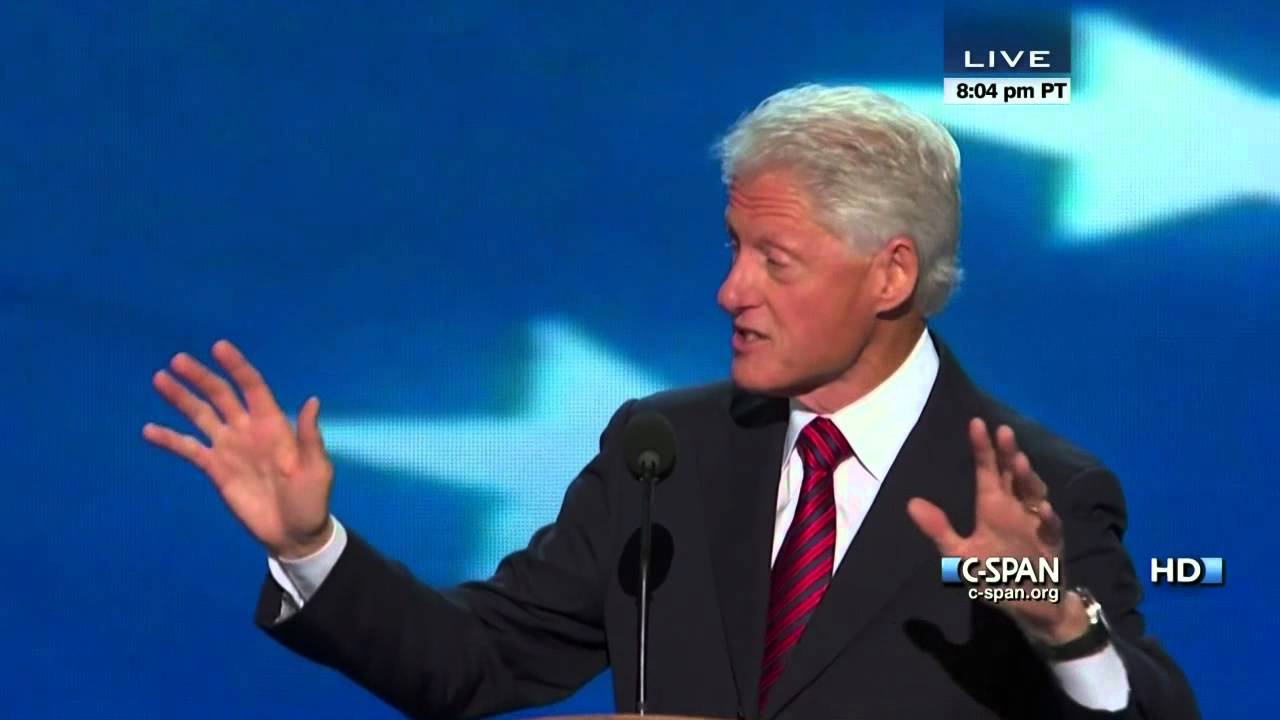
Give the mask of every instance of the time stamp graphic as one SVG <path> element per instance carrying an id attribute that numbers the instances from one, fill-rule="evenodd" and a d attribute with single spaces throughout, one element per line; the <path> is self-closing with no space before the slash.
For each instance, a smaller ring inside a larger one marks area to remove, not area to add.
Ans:
<path id="1" fill-rule="evenodd" d="M 1029 78 L 950 78 L 944 78 L 944 104 L 1069 104 L 1071 97 L 1071 79 L 1067 77 L 1057 77 L 1049 79 Z"/>

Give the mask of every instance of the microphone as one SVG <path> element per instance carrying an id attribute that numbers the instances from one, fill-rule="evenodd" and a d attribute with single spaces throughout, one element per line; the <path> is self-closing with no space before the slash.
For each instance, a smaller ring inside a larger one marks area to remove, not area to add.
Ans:
<path id="1" fill-rule="evenodd" d="M 653 530 L 651 515 L 653 489 L 657 482 L 669 475 L 675 463 L 676 451 L 675 433 L 670 421 L 657 412 L 647 411 L 634 415 L 626 424 L 623 435 L 623 447 L 628 469 L 641 483 L 641 508 L 638 583 L 638 598 L 639 610 L 636 714 L 646 715 L 646 676 L 647 644 L 650 586 L 650 566 L 652 558 Z"/>

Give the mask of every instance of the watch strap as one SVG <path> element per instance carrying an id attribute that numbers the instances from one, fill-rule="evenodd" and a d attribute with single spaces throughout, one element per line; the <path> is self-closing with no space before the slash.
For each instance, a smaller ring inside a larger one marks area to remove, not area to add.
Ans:
<path id="1" fill-rule="evenodd" d="M 1111 635 L 1100 604 L 1086 588 L 1076 587 L 1069 590 L 1079 596 L 1089 617 L 1089 624 L 1084 634 L 1067 642 L 1054 645 L 1040 644 L 1040 650 L 1047 660 L 1054 662 L 1063 662 L 1087 657 L 1101 651 L 1109 644 Z"/>

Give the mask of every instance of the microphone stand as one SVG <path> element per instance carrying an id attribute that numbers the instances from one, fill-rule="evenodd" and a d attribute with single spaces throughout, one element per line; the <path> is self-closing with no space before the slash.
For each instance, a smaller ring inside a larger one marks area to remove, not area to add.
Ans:
<path id="1" fill-rule="evenodd" d="M 638 665 L 636 714 L 646 715 L 646 685 L 647 643 L 650 593 L 649 586 L 652 545 L 652 529 L 651 510 L 653 490 L 656 479 L 653 464 L 646 464 L 641 480 L 641 509 L 639 563 L 639 582 Z"/>

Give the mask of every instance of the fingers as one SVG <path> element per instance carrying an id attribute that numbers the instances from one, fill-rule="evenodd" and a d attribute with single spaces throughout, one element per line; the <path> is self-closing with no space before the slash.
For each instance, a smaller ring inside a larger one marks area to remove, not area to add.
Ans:
<path id="1" fill-rule="evenodd" d="M 969 435 L 974 457 L 978 491 L 997 492 L 1002 488 L 999 465 L 996 451 L 991 442 L 985 422 L 980 418 L 974 417 L 969 424 Z"/>
<path id="2" fill-rule="evenodd" d="M 244 396 L 250 413 L 256 415 L 280 411 L 278 404 L 259 371 L 250 363 L 236 346 L 224 339 L 216 342 L 212 348 L 213 356 L 232 378 Z"/>
<path id="3" fill-rule="evenodd" d="M 213 474 L 210 471 L 211 451 L 193 436 L 178 433 L 168 428 L 151 423 L 147 423 L 143 428 L 142 433 L 144 438 L 155 445 L 165 449 L 182 458 L 187 460 L 213 478 Z"/>
<path id="4" fill-rule="evenodd" d="M 153 377 L 153 384 L 157 391 L 174 407 L 192 422 L 207 437 L 214 438 L 216 431 L 222 425 L 222 420 L 210 405 L 193 394 L 182 384 L 165 370 L 159 370 Z"/>
<path id="5" fill-rule="evenodd" d="M 931 502 L 920 498 L 912 498 L 907 505 L 907 513 L 923 534 L 930 538 L 938 549 L 944 555 L 954 554 L 954 550 L 960 546 L 963 540 L 955 531 L 945 514 L 940 508 Z"/>
<path id="6" fill-rule="evenodd" d="M 1047 498 L 1047 486 L 1033 468 L 1027 455 L 1019 450 L 1013 429 L 1002 425 L 997 431 L 996 438 L 997 452 L 1001 469 L 1002 483 L 1007 483 L 1006 489 L 1037 519 L 1035 531 L 1041 542 L 1056 547 L 1061 541 L 1062 525 Z"/>
<path id="7" fill-rule="evenodd" d="M 991 490 L 997 489 L 1006 494 L 1015 495 L 1021 499 L 1032 500 L 1044 497 L 1045 492 L 1044 484 L 1035 473 L 1026 455 L 1019 450 L 1015 433 L 1009 425 L 1000 425 L 995 432 L 995 441 L 993 445 L 984 420 L 974 417 L 970 423 L 969 432 L 974 454 L 976 471 L 980 488 Z"/>
<path id="8" fill-rule="evenodd" d="M 1025 453 L 1017 452 L 1013 462 L 1014 492 L 1023 502 L 1033 502 L 1045 499 L 1047 495 L 1047 487 L 1041 478 L 1033 469 Z"/>
<path id="9" fill-rule="evenodd" d="M 1015 481 L 1015 459 L 1019 453 L 1014 431 L 1008 425 L 1000 425 L 995 432 L 997 459 L 1000 470 L 1001 486 L 1006 492 L 1013 493 Z"/>
<path id="10" fill-rule="evenodd" d="M 298 438 L 302 453 L 309 459 L 316 460 L 324 456 L 324 447 L 318 424 L 318 418 L 320 402 L 318 398 L 313 396 L 307 400 L 299 411 L 297 423 Z"/>
<path id="11" fill-rule="evenodd" d="M 247 414 L 229 383 L 211 371 L 198 361 L 185 353 L 178 353 L 171 361 L 171 366 L 178 375 L 195 387 L 205 396 L 211 400 L 214 406 L 228 424 L 238 424 L 247 419 Z"/>
<path id="12" fill-rule="evenodd" d="M 1051 547 L 1059 547 L 1062 542 L 1062 521 L 1053 509 L 1048 500 L 1039 500 L 1034 505 L 1034 512 L 1040 520 L 1036 533 L 1041 542 Z"/>
<path id="13" fill-rule="evenodd" d="M 973 417 L 969 424 L 969 435 L 974 454 L 975 464 L 981 469 L 995 470 L 997 466 L 997 461 L 994 449 L 991 443 L 985 422 L 981 418 Z"/>

